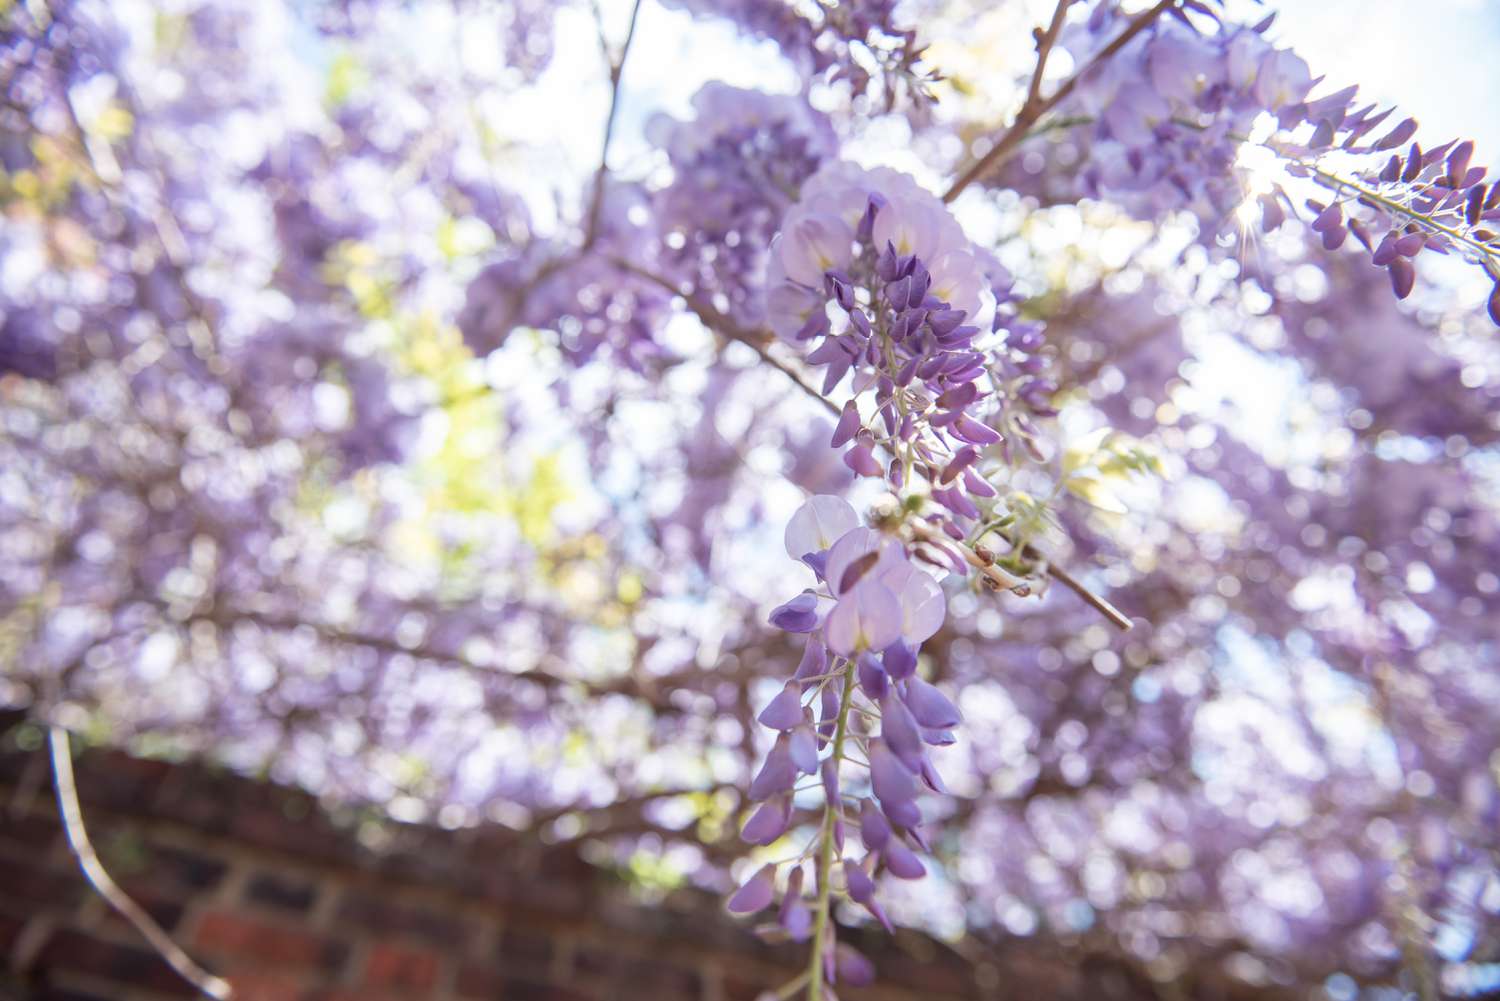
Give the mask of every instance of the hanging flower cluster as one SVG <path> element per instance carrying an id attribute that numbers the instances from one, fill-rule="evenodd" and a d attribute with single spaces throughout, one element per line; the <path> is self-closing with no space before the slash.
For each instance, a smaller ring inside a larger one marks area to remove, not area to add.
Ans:
<path id="1" fill-rule="evenodd" d="M 1051 414 L 1049 398 L 1055 387 L 1045 376 L 1040 327 L 1016 318 L 1010 277 L 990 256 L 973 245 L 943 203 L 908 176 L 889 169 L 866 170 L 842 162 L 825 168 L 808 181 L 772 249 L 767 298 L 770 324 L 779 336 L 806 352 L 806 361 L 824 368 L 823 392 L 832 392 L 849 375 L 854 395 L 844 406 L 830 443 L 845 450 L 844 461 L 858 475 L 883 478 L 898 494 L 911 490 L 918 475 L 944 513 L 930 519 L 956 543 L 965 540 L 965 528 L 999 500 L 992 480 L 1010 458 L 1009 441 L 1014 436 L 1035 453 L 1038 432 L 1028 415 Z M 967 573 L 964 557 L 930 537 L 926 540 L 956 572 Z"/>
<path id="2" fill-rule="evenodd" d="M 898 540 L 860 524 L 855 510 L 841 498 L 822 494 L 807 501 L 790 520 L 785 538 L 788 553 L 811 569 L 819 582 L 771 612 L 770 622 L 784 631 L 809 636 L 796 672 L 759 715 L 759 722 L 778 733 L 772 749 L 750 785 L 749 798 L 761 804 L 742 830 L 745 841 L 766 846 L 780 839 L 797 819 L 796 793 L 822 787 L 823 813 L 817 833 L 792 863 L 761 867 L 729 901 L 732 912 L 751 913 L 771 905 L 781 870 L 786 872 L 779 918 L 787 933 L 800 941 L 816 933 L 826 981 L 835 981 L 840 965 L 828 915 L 835 864 L 842 873 L 842 891 L 889 928 L 889 921 L 875 897 L 874 877 L 883 871 L 904 879 L 920 879 L 926 872 L 914 849 L 926 848 L 917 796 L 921 784 L 938 793 L 946 790 L 925 749 L 950 744 L 960 717 L 954 703 L 917 673 L 919 647 L 941 627 L 947 606 L 935 578 L 912 563 Z M 803 899 L 804 864 L 811 857 L 815 867 L 813 904 Z M 850 826 L 858 829 L 862 853 L 845 841 Z M 800 777 L 817 775 L 817 785 L 798 787 Z"/>
<path id="3" fill-rule="evenodd" d="M 1209 32 L 1188 19 L 1160 21 L 1134 39 L 1096 71 L 1084 75 L 1059 112 L 1063 120 L 1075 116 L 1091 127 L 1086 164 L 1076 177 L 1082 194 L 1116 200 L 1146 219 L 1180 208 L 1196 213 L 1206 237 L 1213 237 L 1247 203 L 1258 203 L 1262 228 L 1272 231 L 1305 206 L 1312 229 L 1327 250 L 1338 250 L 1352 234 L 1388 272 L 1395 295 L 1405 299 L 1415 287 L 1414 259 L 1423 251 L 1457 254 L 1483 267 L 1498 284 L 1488 303 L 1492 319 L 1500 324 L 1500 187 L 1485 183 L 1486 169 L 1473 165 L 1474 143 L 1456 140 L 1426 151 L 1414 139 L 1418 122 L 1408 117 L 1388 126 L 1395 109 L 1356 103 L 1357 86 L 1310 99 L 1316 83 L 1305 61 L 1289 49 L 1275 47 L 1265 36 L 1275 15 L 1248 27 L 1217 22 Z M 1237 166 L 1247 142 L 1277 155 L 1291 176 L 1307 179 L 1335 193 L 1333 199 L 1295 199 L 1282 183 L 1251 184 Z M 1064 31 L 1062 43 L 1080 61 L 1104 49 L 1128 20 L 1115 6 L 1105 3 L 1085 22 Z"/>
<path id="4" fill-rule="evenodd" d="M 654 199 L 653 216 L 662 239 L 661 262 L 668 276 L 689 294 L 710 296 L 718 309 L 743 327 L 754 328 L 764 324 L 764 283 L 768 245 L 805 180 L 837 149 L 837 138 L 828 119 L 800 97 L 773 95 L 710 81 L 693 97 L 694 119 L 684 122 L 659 114 L 647 126 L 648 137 L 669 156 L 674 180 Z"/>
<path id="5" fill-rule="evenodd" d="M 1475 147 L 1473 141 L 1451 141 L 1426 151 L 1412 139 L 1418 129 L 1415 119 L 1405 119 L 1389 130 L 1376 131 L 1395 109 L 1376 112 L 1376 104 L 1354 108 L 1355 86 L 1309 104 L 1307 117 L 1313 128 L 1307 136 L 1275 144 L 1279 152 L 1294 159 L 1288 171 L 1296 176 L 1307 177 L 1333 192 L 1332 201 L 1305 200 L 1313 216 L 1311 225 L 1326 249 L 1338 249 L 1351 233 L 1371 254 L 1371 262 L 1387 270 L 1395 296 L 1404 300 L 1413 290 L 1416 276 L 1413 262 L 1424 250 L 1444 255 L 1453 253 L 1482 267 L 1496 283 L 1487 304 L 1491 320 L 1500 325 L 1500 183 L 1486 183 L 1487 169 L 1472 163 Z M 1267 226 L 1281 221 L 1278 212 L 1268 210 Z M 1353 169 L 1339 169 L 1351 161 Z"/>

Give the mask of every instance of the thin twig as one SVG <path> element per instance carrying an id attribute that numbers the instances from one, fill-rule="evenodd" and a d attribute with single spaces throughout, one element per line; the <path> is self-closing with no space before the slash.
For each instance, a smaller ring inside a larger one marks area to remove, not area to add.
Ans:
<path id="1" fill-rule="evenodd" d="M 1105 599 L 1097 595 L 1075 579 L 1064 569 L 1048 561 L 1046 567 L 1047 573 L 1074 593 L 1101 614 L 1121 631 L 1128 631 L 1133 628 L 1133 621 Z M 1023 555 L 1034 560 L 1045 560 L 1044 556 L 1028 543 L 1023 549 Z"/>
<path id="2" fill-rule="evenodd" d="M 583 248 L 587 249 L 592 247 L 598 238 L 605 186 L 608 173 L 608 154 L 618 113 L 624 65 L 629 53 L 635 32 L 641 7 L 641 0 L 635 0 L 626 33 L 618 58 L 611 60 L 609 74 L 611 91 L 610 102 L 601 146 L 600 161 L 596 174 L 593 195 L 586 227 Z M 603 42 L 601 23 L 601 47 Z"/>
<path id="3" fill-rule="evenodd" d="M 1012 124 L 989 151 L 966 171 L 944 194 L 943 202 L 951 202 L 971 184 L 1009 157 L 1029 134 L 1034 124 L 1073 92 L 1081 79 L 1114 55 L 1161 15 L 1178 4 L 1181 0 L 1160 0 L 1155 5 L 1134 18 L 1117 38 L 1095 55 L 1078 71 L 1057 88 L 1050 96 L 1043 98 L 1040 93 L 1040 79 L 1048 56 L 1056 40 L 1056 30 L 1067 3 L 1060 3 L 1052 25 L 1041 37 L 1038 44 L 1038 62 L 1026 99 Z"/>
<path id="4" fill-rule="evenodd" d="M 115 883 L 103 866 L 86 832 L 76 786 L 67 729 L 52 723 L 49 727 L 49 740 L 57 799 L 67 838 L 85 876 L 97 892 L 134 927 L 174 970 L 204 995 L 223 1001 L 233 996 L 229 982 L 206 971 L 181 949 L 159 925 Z"/>

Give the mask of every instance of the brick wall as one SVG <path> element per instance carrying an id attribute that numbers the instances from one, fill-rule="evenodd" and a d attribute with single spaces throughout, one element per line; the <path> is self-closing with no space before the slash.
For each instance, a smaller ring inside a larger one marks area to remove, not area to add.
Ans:
<path id="1" fill-rule="evenodd" d="M 332 816 L 305 794 L 204 768 L 91 751 L 78 760 L 78 784 L 92 838 L 115 879 L 199 961 L 232 982 L 241 1001 L 389 1001 L 418 998 L 500 1001 L 746 1001 L 791 979 L 805 955 L 798 948 L 765 946 L 710 895 L 684 891 L 650 907 L 633 900 L 627 888 L 565 848 L 545 848 L 501 828 L 453 831 Z M 0 721 L 0 1000 L 145 1001 L 193 996 L 193 992 L 83 882 L 59 826 L 45 757 L 34 734 Z M 1036 941 L 970 963 L 939 943 L 908 933 L 861 942 L 882 970 L 879 988 L 841 992 L 848 1001 L 976 998 L 1147 999 L 1155 993 L 1127 970 L 1107 963 L 1074 967 Z"/>

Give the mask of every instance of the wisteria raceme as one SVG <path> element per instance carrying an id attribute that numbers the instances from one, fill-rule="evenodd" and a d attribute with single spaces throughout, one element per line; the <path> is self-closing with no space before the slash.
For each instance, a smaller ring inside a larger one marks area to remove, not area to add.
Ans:
<path id="1" fill-rule="evenodd" d="M 681 284 L 688 295 L 702 294 L 715 301 L 716 308 L 742 327 L 755 328 L 765 324 L 764 295 L 768 245 L 804 182 L 838 147 L 829 119 L 797 97 L 775 96 L 709 82 L 694 98 L 695 119 L 681 122 L 661 116 L 648 125 L 648 135 L 671 159 L 674 181 L 656 194 L 651 207 L 664 245 L 661 255 L 666 276 Z"/>
<path id="2" fill-rule="evenodd" d="M 1017 445 L 1039 457 L 1039 429 L 1032 418 L 1052 415 L 1050 397 L 1056 386 L 1046 377 L 1040 324 L 1017 318 L 1010 277 L 996 261 L 972 245 L 945 206 L 910 177 L 888 169 L 865 170 L 843 162 L 825 167 L 804 186 L 801 199 L 787 214 L 772 250 L 767 300 L 772 329 L 805 352 L 807 361 L 825 368 L 823 392 L 830 392 L 849 376 L 854 395 L 844 406 L 830 444 L 846 448 L 844 461 L 857 475 L 882 478 L 899 494 L 915 489 L 918 475 L 943 511 L 926 519 L 948 539 L 922 534 L 928 555 L 961 574 L 969 572 L 966 558 L 954 549 L 970 543 L 968 528 L 1005 506 L 992 480 L 1003 479 Z M 874 390 L 867 414 L 858 405 L 869 389 Z"/>
<path id="3" fill-rule="evenodd" d="M 519 325 L 557 330 L 562 353 L 577 363 L 589 360 L 604 346 L 628 367 L 643 368 L 665 353 L 655 338 L 666 317 L 671 293 L 656 282 L 632 271 L 623 261 L 638 267 L 654 265 L 661 242 L 647 222 L 648 195 L 637 187 L 611 183 L 603 189 L 597 227 L 588 246 L 578 250 L 563 243 L 537 240 L 502 252 L 502 259 L 485 267 L 467 288 L 465 304 L 457 320 L 466 342 L 476 354 L 484 355 L 501 346 Z"/>
<path id="4" fill-rule="evenodd" d="M 1486 170 L 1473 164 L 1474 143 L 1454 141 L 1426 151 L 1411 141 L 1418 129 L 1414 119 L 1395 119 L 1393 110 L 1356 102 L 1357 86 L 1328 93 L 1300 56 L 1267 40 L 1274 14 L 1249 27 L 1218 18 L 1160 20 L 1135 36 L 1102 66 L 1083 74 L 1070 96 L 1057 107 L 1054 123 L 1070 160 L 1083 159 L 1082 169 L 1069 173 L 1074 193 L 1111 200 L 1146 219 L 1180 210 L 1193 212 L 1207 241 L 1252 219 L 1269 232 L 1291 217 L 1303 217 L 1329 251 L 1340 249 L 1351 234 L 1387 270 L 1396 296 L 1405 299 L 1415 285 L 1413 259 L 1425 249 L 1464 257 L 1480 265 L 1497 284 L 1489 309 L 1500 325 L 1500 191 L 1485 183 Z M 1088 61 L 1123 33 L 1130 20 L 1114 3 L 1098 5 L 1087 20 L 1064 29 L 1059 42 L 1079 61 Z M 1262 154 L 1254 173 L 1245 166 L 1246 149 Z M 1024 186 L 1036 183 L 1013 169 L 1006 178 Z M 1288 179 L 1279 181 L 1266 168 L 1275 163 Z"/>
<path id="5" fill-rule="evenodd" d="M 808 635 L 798 670 L 758 716 L 760 724 L 777 732 L 774 744 L 749 787 L 750 799 L 761 804 L 745 824 L 741 837 L 754 845 L 771 845 L 796 826 L 800 776 L 818 776 L 824 805 L 814 834 L 788 870 L 779 921 L 788 934 L 799 941 L 813 934 L 818 976 L 832 985 L 859 955 L 838 942 L 830 914 L 835 859 L 843 877 L 843 892 L 888 928 L 892 926 L 876 897 L 874 877 L 883 871 L 905 880 L 922 878 L 926 870 L 914 851 L 926 849 L 922 812 L 916 802 L 920 783 L 939 793 L 946 789 L 925 748 L 950 744 L 961 717 L 951 700 L 917 673 L 920 648 L 943 624 L 946 602 L 937 580 L 911 563 L 901 543 L 879 531 L 861 526 L 854 508 L 838 496 L 811 497 L 791 518 L 784 535 L 787 552 L 814 572 L 818 583 L 771 612 L 771 624 L 789 633 Z M 762 866 L 729 900 L 731 912 L 755 912 L 772 904 L 779 866 Z M 813 867 L 811 906 L 802 900 L 806 859 Z M 856 856 L 852 831 L 857 830 L 864 850 Z"/>
<path id="6" fill-rule="evenodd" d="M 1244 181 L 1237 167 L 1238 153 L 1262 114 L 1275 115 L 1283 128 L 1297 125 L 1299 108 L 1314 83 L 1307 64 L 1291 51 L 1274 47 L 1264 36 L 1270 21 L 1249 27 L 1218 21 L 1201 30 L 1196 24 L 1164 18 L 1137 34 L 1106 63 L 1082 75 L 1076 88 L 1055 112 L 1060 123 L 1078 122 L 1059 133 L 1059 142 L 1085 144 L 1079 169 L 1072 173 L 1079 194 L 1110 200 L 1147 219 L 1179 209 L 1194 213 L 1209 236 L 1218 233 L 1245 198 Z M 1113 3 L 1098 4 L 1085 21 L 1065 27 L 1058 42 L 1079 64 L 1085 63 L 1123 34 L 1131 19 Z"/>

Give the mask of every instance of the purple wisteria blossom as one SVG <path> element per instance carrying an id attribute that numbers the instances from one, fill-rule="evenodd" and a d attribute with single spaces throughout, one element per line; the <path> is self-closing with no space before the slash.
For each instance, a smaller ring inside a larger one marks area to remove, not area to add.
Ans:
<path id="1" fill-rule="evenodd" d="M 925 748 L 951 743 L 950 731 L 961 723 L 958 711 L 945 694 L 917 674 L 920 647 L 942 627 L 947 603 L 937 580 L 909 560 L 901 542 L 860 524 L 854 508 L 836 496 L 818 495 L 803 503 L 786 527 L 786 551 L 813 570 L 819 583 L 772 612 L 770 623 L 788 632 L 809 634 L 797 673 L 758 715 L 759 723 L 777 732 L 775 742 L 749 787 L 750 800 L 762 803 L 741 829 L 745 842 L 770 845 L 796 826 L 798 777 L 819 774 L 824 808 L 816 832 L 788 873 L 780 920 L 790 936 L 805 939 L 808 905 L 802 902 L 803 859 L 813 859 L 817 892 L 811 911 L 820 916 L 818 948 L 831 958 L 838 947 L 829 916 L 832 857 L 840 858 L 844 892 L 889 928 L 889 920 L 876 898 L 874 877 L 883 871 L 902 879 L 919 879 L 926 871 L 913 849 L 926 850 L 922 812 L 917 803 L 919 786 L 946 791 Z M 772 901 L 763 888 L 774 876 L 774 866 L 761 868 L 730 900 L 730 910 L 760 909 Z M 857 829 L 865 850 L 861 859 L 847 855 L 846 831 Z M 819 968 L 831 984 L 839 967 L 829 959 Z"/>

